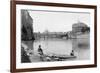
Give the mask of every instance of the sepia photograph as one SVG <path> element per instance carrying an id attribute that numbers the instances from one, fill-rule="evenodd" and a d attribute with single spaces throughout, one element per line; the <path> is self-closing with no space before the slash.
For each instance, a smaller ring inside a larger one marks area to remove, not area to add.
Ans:
<path id="1" fill-rule="evenodd" d="M 40 62 L 47 62 L 64 61 L 68 61 L 85 60 L 89 60 L 90 58 L 90 28 L 91 30 L 90 25 L 91 25 L 90 20 L 90 13 L 88 12 L 82 12 L 64 11 L 59 11 L 41 10 L 35 10 L 21 9 L 21 63 L 25 63 Z"/>

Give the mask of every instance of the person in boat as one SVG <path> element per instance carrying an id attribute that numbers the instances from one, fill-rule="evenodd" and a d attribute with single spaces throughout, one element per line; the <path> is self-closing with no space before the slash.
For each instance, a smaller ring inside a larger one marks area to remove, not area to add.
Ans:
<path id="1" fill-rule="evenodd" d="M 43 51 L 41 47 L 41 44 L 40 46 L 39 44 L 38 53 L 40 56 L 40 60 L 44 61 L 43 60 L 43 55 L 44 55 Z"/>
<path id="2" fill-rule="evenodd" d="M 74 50 L 71 50 L 73 51 L 69 54 L 72 56 L 74 56 Z"/>

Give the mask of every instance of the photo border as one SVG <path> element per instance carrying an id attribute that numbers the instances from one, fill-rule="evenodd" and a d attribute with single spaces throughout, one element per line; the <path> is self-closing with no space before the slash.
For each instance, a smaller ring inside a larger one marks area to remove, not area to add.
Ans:
<path id="1" fill-rule="evenodd" d="M 11 1 L 11 9 L 10 14 L 11 12 L 10 16 L 11 14 L 10 18 L 11 16 L 11 22 L 10 20 L 11 24 L 11 28 L 10 33 L 11 33 L 10 40 L 11 38 L 10 42 L 11 40 L 10 45 L 11 49 L 11 53 L 10 56 L 11 54 L 11 58 L 10 65 L 11 63 L 10 67 L 11 66 L 10 68 L 12 73 L 15 72 L 23 72 L 36 71 L 40 71 L 53 70 L 68 69 L 84 68 L 97 67 L 97 6 L 93 5 L 86 5 L 74 4 L 70 4 L 56 3 L 41 2 L 26 1 Z M 18 69 L 16 67 L 16 6 L 17 4 L 24 5 L 30 5 L 45 6 L 59 7 L 63 7 L 78 8 L 83 8 L 90 9 L 94 9 L 94 64 L 82 65 L 68 66 L 57 66 L 53 67 L 55 66 L 51 67 L 47 67 L 33 68 Z"/>

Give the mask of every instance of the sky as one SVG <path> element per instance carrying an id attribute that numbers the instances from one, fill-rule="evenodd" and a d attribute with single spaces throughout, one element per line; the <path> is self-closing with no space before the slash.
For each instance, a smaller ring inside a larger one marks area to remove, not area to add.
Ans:
<path id="1" fill-rule="evenodd" d="M 43 11 L 37 10 L 38 11 L 32 10 L 28 10 L 28 11 L 30 15 L 33 19 L 33 31 L 36 32 L 43 32 L 47 30 L 50 32 L 65 32 L 73 30 L 72 29 L 72 25 L 75 23 L 79 22 L 79 21 L 84 23 L 88 25 L 89 26 L 90 25 L 89 21 L 90 23 L 90 13 L 83 13 L 77 12 L 79 13 L 73 12 L 60 12 L 56 11 L 58 12 L 52 11 L 45 11 L 41 10 Z"/>

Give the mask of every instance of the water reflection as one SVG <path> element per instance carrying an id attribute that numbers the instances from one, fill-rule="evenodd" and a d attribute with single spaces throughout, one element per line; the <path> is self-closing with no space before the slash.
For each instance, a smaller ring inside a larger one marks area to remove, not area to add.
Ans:
<path id="1" fill-rule="evenodd" d="M 41 39 L 39 40 L 35 40 L 33 46 L 34 44 L 34 53 L 37 54 L 37 50 L 39 45 L 41 45 L 42 48 L 45 54 L 51 54 L 49 53 L 64 55 L 70 55 L 70 54 L 72 50 L 73 49 L 75 53 L 75 55 L 78 57 L 75 59 L 80 60 L 85 60 L 90 58 L 90 53 L 89 44 L 89 40 L 87 39 L 71 39 L 67 40 L 61 39 L 47 39 L 43 40 L 45 39 Z"/>
<path id="2" fill-rule="evenodd" d="M 49 39 L 45 40 L 41 39 L 40 40 L 36 40 L 34 43 L 34 51 L 37 52 L 37 49 L 40 44 L 45 54 L 50 54 L 51 53 L 65 55 L 63 54 L 67 55 L 65 54 L 69 55 L 72 49 L 72 41 L 71 40 L 67 40 L 66 42 L 66 40 L 58 39 Z"/>
<path id="3" fill-rule="evenodd" d="M 41 61 L 39 56 L 38 53 L 38 48 L 40 44 L 41 46 L 41 47 L 43 50 L 44 54 L 49 55 L 47 54 L 51 55 L 49 54 L 65 55 L 70 55 L 73 49 L 74 51 L 74 55 L 77 57 L 73 59 L 68 59 L 71 60 L 85 60 L 90 59 L 90 52 L 89 39 L 85 38 L 71 39 L 59 39 L 55 38 L 51 39 L 50 38 L 48 39 L 44 39 L 42 38 L 38 40 L 33 41 L 35 42 L 31 41 L 22 41 L 22 44 L 23 42 L 26 46 L 27 44 L 27 50 L 28 48 L 27 53 L 29 54 L 31 62 L 40 62 Z"/>
<path id="4" fill-rule="evenodd" d="M 81 60 L 85 59 L 84 60 L 90 59 L 90 46 L 89 39 L 85 38 L 80 38 L 76 39 L 73 39 L 72 46 L 73 44 L 73 48 L 77 54 L 77 59 Z"/>

